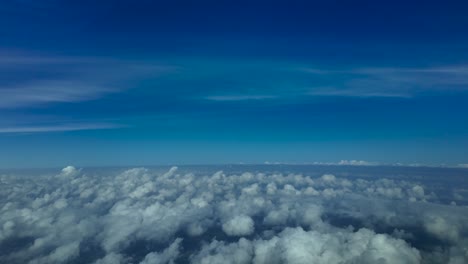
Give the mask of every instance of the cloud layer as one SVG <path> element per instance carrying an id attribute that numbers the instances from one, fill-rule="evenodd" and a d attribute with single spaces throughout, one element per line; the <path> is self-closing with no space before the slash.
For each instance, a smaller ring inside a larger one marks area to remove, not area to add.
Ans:
<path id="1" fill-rule="evenodd" d="M 156 169 L 135 168 L 123 171 L 109 169 L 96 171 L 80 170 L 70 166 L 55 175 L 0 175 L 0 261 L 8 263 L 252 263 L 463 263 L 468 260 L 468 223 L 467 207 L 446 203 L 429 186 L 417 181 L 403 181 L 379 178 L 344 178 L 329 174 L 318 177 L 281 172 L 275 173 L 224 173 L 180 172 L 175 166 L 166 172 Z M 464 189 L 457 189 L 453 199 L 465 203 Z"/>

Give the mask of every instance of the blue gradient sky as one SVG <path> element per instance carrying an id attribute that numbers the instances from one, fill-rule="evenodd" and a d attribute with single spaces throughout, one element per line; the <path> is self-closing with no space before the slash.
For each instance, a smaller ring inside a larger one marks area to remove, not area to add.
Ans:
<path id="1" fill-rule="evenodd" d="M 28 1 L 7 1 L 0 6 L 0 167 L 44 167 L 74 164 L 79 166 L 262 162 L 336 162 L 342 160 L 365 160 L 384 163 L 468 164 L 468 15 L 468 3 L 464 1 L 426 1 L 422 3 L 363 1 Z"/>

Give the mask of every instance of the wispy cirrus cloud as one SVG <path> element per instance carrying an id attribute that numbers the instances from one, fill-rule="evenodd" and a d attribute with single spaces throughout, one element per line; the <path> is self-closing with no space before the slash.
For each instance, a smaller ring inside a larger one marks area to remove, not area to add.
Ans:
<path id="1" fill-rule="evenodd" d="M 49 103 L 63 103 L 84 101 L 96 99 L 107 93 L 115 92 L 115 90 L 109 87 L 101 86 L 97 86 L 76 81 L 68 80 L 39 81 L 35 83 L 25 84 L 19 87 L 0 88 L 1 95 L 0 100 L 0 108 L 14 108 L 32 106 Z"/>
<path id="2" fill-rule="evenodd" d="M 240 101 L 259 100 L 274 99 L 278 97 L 274 95 L 220 95 L 218 96 L 209 96 L 205 97 L 205 99 L 213 101 Z"/>
<path id="3" fill-rule="evenodd" d="M 89 63 L 96 63 L 101 62 L 104 60 L 93 57 L 79 56 L 71 56 L 49 55 L 40 55 L 8 50 L 9 51 L 0 50 L 0 67 L 21 67 L 39 65 L 49 65 L 58 64 L 62 65 L 66 64 Z"/>
<path id="4" fill-rule="evenodd" d="M 211 101 L 226 102 L 267 100 L 268 99 L 286 100 L 293 102 L 315 96 L 348 97 L 375 98 L 379 97 L 396 98 L 408 98 L 429 93 L 463 92 L 468 90 L 468 65 L 450 65 L 435 67 L 379 67 L 381 66 L 346 68 L 346 65 L 333 69 L 318 67 L 298 67 L 293 62 L 259 63 L 253 66 L 248 64 L 237 64 L 233 66 L 228 63 L 224 62 L 228 66 L 221 64 L 212 66 L 208 69 L 196 69 L 191 77 L 198 81 L 202 78 L 210 78 L 215 87 L 205 86 L 203 99 Z M 214 70 L 216 74 L 209 75 L 205 71 Z"/>
<path id="5" fill-rule="evenodd" d="M 364 89 L 344 89 L 333 87 L 320 87 L 316 88 L 313 88 L 305 94 L 311 96 L 331 96 L 352 97 L 356 97 L 367 98 L 376 97 L 399 98 L 408 98 L 412 97 L 411 93 L 405 92 L 383 91 L 375 91 Z"/>
<path id="6" fill-rule="evenodd" d="M 324 85 L 311 88 L 306 94 L 320 96 L 339 96 L 362 97 L 410 97 L 429 92 L 457 92 L 468 91 L 468 66 L 464 65 L 458 65 L 454 66 L 432 67 L 423 68 L 373 67 L 367 67 L 348 69 L 329 70 L 317 68 L 303 68 L 299 70 L 310 74 L 321 80 Z"/>
<path id="7" fill-rule="evenodd" d="M 9 133 L 35 133 L 56 132 L 69 131 L 92 130 L 112 129 L 121 128 L 125 126 L 119 124 L 105 123 L 71 123 L 69 124 L 42 125 L 18 126 L 4 127 L 0 127 L 0 133 L 6 134 Z"/>
<path id="8" fill-rule="evenodd" d="M 53 103 L 66 103 L 93 100 L 100 98 L 106 94 L 119 92 L 133 86 L 135 82 L 160 76 L 174 71 L 175 67 L 168 65 L 163 65 L 155 63 L 121 60 L 117 59 L 96 57 L 62 56 L 42 56 L 19 53 L 0 52 L 0 71 L 5 77 L 0 80 L 0 108 L 11 108 L 34 107 L 38 105 Z"/>
<path id="9" fill-rule="evenodd" d="M 383 97 L 407 98 L 430 92 L 459 92 L 468 91 L 468 65 L 451 65 L 435 67 L 357 67 L 348 69 L 344 67 L 332 69 L 318 67 L 299 67 L 293 62 L 246 62 L 213 61 L 208 58 L 201 60 L 185 59 L 173 61 L 184 70 L 179 72 L 179 66 L 150 62 L 132 61 L 98 57 L 58 56 L 42 56 L 19 53 L 0 52 L 0 72 L 7 76 L 0 80 L 0 108 L 22 108 L 54 103 L 68 103 L 93 100 L 137 86 L 144 80 L 151 79 L 155 87 L 168 87 L 172 89 L 152 89 L 153 96 L 164 96 L 172 100 L 191 99 L 222 102 L 253 101 L 276 99 L 302 99 L 312 96 Z M 175 78 L 154 78 L 176 72 Z"/>

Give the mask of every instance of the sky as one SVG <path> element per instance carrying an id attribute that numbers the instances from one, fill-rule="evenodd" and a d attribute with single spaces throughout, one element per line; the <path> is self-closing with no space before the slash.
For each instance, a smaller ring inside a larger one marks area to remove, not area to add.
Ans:
<path id="1" fill-rule="evenodd" d="M 353 160 L 387 164 L 401 163 L 408 164 L 449 165 L 468 164 L 468 22 L 466 1 L 388 1 L 107 1 L 5 0 L 0 7 L 0 168 L 87 166 L 247 163 L 280 162 L 289 163 L 325 163 Z"/>

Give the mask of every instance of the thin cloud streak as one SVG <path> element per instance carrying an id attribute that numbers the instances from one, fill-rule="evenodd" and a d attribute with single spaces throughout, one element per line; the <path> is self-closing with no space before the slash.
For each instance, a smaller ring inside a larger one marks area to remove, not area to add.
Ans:
<path id="1" fill-rule="evenodd" d="M 409 94 L 403 93 L 391 93 L 379 92 L 363 91 L 341 90 L 335 89 L 331 89 L 327 90 L 325 89 L 321 90 L 313 89 L 311 91 L 307 93 L 307 95 L 314 96 L 331 96 L 354 97 L 369 98 L 376 97 L 399 98 L 409 98 L 413 97 Z"/>
<path id="2" fill-rule="evenodd" d="M 285 71 L 284 64 L 278 63 L 278 68 L 273 67 L 269 69 L 263 68 L 245 70 L 250 77 L 245 84 L 239 82 L 235 94 L 231 92 L 209 94 L 201 98 L 206 100 L 223 102 L 234 101 L 250 101 L 272 99 L 280 99 L 295 100 L 312 96 L 357 97 L 364 98 L 412 98 L 416 96 L 430 93 L 449 92 L 461 92 L 468 91 L 468 65 L 450 65 L 438 67 L 416 68 L 376 67 L 360 67 L 348 69 L 326 69 L 318 67 L 293 67 Z M 259 79 L 252 79 L 258 72 Z M 237 78 L 234 82 L 238 82 L 242 78 Z M 266 80 L 263 76 L 270 76 Z M 218 70 L 223 68 L 219 66 Z"/>
<path id="3" fill-rule="evenodd" d="M 126 126 L 118 124 L 62 124 L 58 125 L 36 126 L 12 127 L 6 127 L 0 128 L 0 132 L 5 134 L 10 133 L 36 133 L 57 132 L 72 131 L 91 130 L 114 129 L 122 128 Z"/>
<path id="4" fill-rule="evenodd" d="M 40 105 L 52 103 L 66 103 L 93 100 L 100 98 L 107 94 L 119 92 L 133 87 L 135 82 L 154 78 L 159 76 L 177 71 L 177 67 L 148 62 L 120 60 L 111 58 L 89 57 L 40 56 L 13 53 L 8 55 L 0 50 L 0 70 L 5 72 L 7 77 L 0 81 L 0 108 L 11 108 L 34 107 Z"/>
<path id="5" fill-rule="evenodd" d="M 65 64 L 88 63 L 101 63 L 106 60 L 101 58 L 87 57 L 56 56 L 42 56 L 25 54 L 16 52 L 12 52 L 0 51 L 0 67 L 20 67 L 42 65 L 61 64 L 61 65 Z"/>
<path id="6" fill-rule="evenodd" d="M 0 99 L 0 108 L 11 108 L 33 106 L 46 103 L 66 103 L 91 100 L 96 99 L 107 93 L 114 92 L 116 90 L 103 87 L 97 86 L 71 81 L 48 81 L 44 82 L 39 82 L 21 87 L 7 88 L 0 89 L 3 96 Z"/>
<path id="7" fill-rule="evenodd" d="M 460 65 L 454 66 L 450 65 L 450 66 L 419 68 L 380 67 L 362 67 L 350 69 L 333 70 L 318 68 L 308 68 L 306 67 L 296 68 L 300 71 L 316 74 L 360 74 L 369 75 L 373 74 L 408 73 L 436 73 L 459 74 L 463 74 L 468 76 L 468 65 Z"/>
<path id="8" fill-rule="evenodd" d="M 217 101 L 242 101 L 255 100 L 259 100 L 274 99 L 278 97 L 274 95 L 225 95 L 223 96 L 209 96 L 205 97 L 206 100 Z"/>
<path id="9" fill-rule="evenodd" d="M 319 96 L 338 96 L 361 97 L 396 97 L 409 98 L 421 94 L 432 92 L 446 92 L 444 91 L 459 92 L 468 91 L 468 67 L 464 65 L 458 66 L 431 67 L 425 68 L 403 68 L 381 67 L 373 67 L 338 70 L 330 70 L 315 68 L 299 68 L 298 70 L 312 75 L 330 84 L 325 86 L 311 88 L 307 93 L 308 95 Z M 336 83 L 337 79 L 342 81 Z"/>

